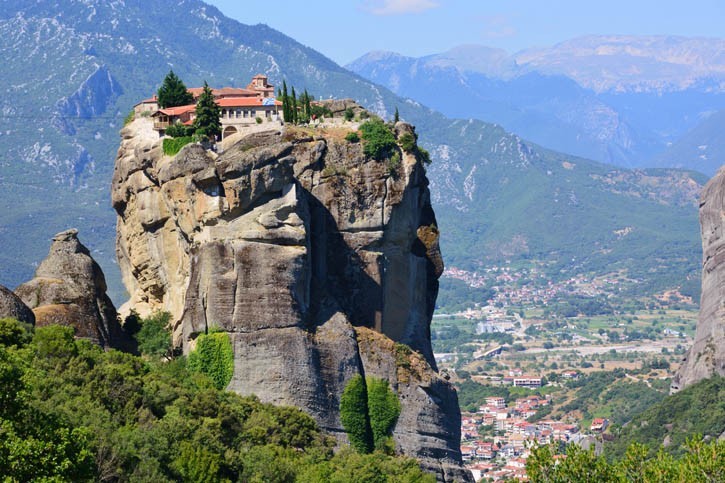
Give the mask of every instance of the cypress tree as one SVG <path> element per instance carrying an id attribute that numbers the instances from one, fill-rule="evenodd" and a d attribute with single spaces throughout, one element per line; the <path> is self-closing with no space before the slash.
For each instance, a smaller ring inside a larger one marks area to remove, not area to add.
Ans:
<path id="1" fill-rule="evenodd" d="M 364 454 L 370 453 L 374 447 L 372 432 L 368 414 L 367 391 L 364 378 L 359 374 L 352 377 L 342 392 L 340 403 L 340 416 L 341 422 L 349 438 L 351 446 L 358 452 Z"/>
<path id="2" fill-rule="evenodd" d="M 172 70 L 170 70 L 157 92 L 158 101 L 161 108 L 173 107 L 194 104 L 193 96 L 187 89 L 185 85 Z"/>
<path id="3" fill-rule="evenodd" d="M 312 114 L 310 96 L 306 89 L 305 88 L 304 95 L 304 100 L 303 107 L 305 122 L 309 122 L 311 118 Z"/>
<path id="4" fill-rule="evenodd" d="M 196 108 L 196 117 L 194 121 L 194 125 L 195 133 L 201 136 L 206 136 L 212 140 L 221 135 L 220 106 L 216 103 L 211 89 L 205 81 L 203 91 L 198 101 Z"/>
<path id="5" fill-rule="evenodd" d="M 291 90 L 292 106 L 292 121 L 295 125 L 296 124 L 298 123 L 298 119 L 297 100 L 295 91 L 294 86 L 293 86 Z"/>
<path id="6" fill-rule="evenodd" d="M 289 99 L 287 86 L 285 80 L 283 80 L 282 98 L 283 106 L 283 116 L 285 122 L 293 122 L 292 116 L 292 112 L 290 104 L 290 99 Z"/>
<path id="7" fill-rule="evenodd" d="M 394 123 L 396 123 L 400 120 L 399 117 L 399 112 L 397 106 L 396 106 L 394 114 Z"/>

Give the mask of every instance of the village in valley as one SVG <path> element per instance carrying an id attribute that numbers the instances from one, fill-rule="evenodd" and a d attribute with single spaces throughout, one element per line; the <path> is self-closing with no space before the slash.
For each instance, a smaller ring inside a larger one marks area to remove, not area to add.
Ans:
<path id="1" fill-rule="evenodd" d="M 697 315 L 696 307 L 681 294 L 632 298 L 625 305 L 617 295 L 622 291 L 636 289 L 638 281 L 619 273 L 593 278 L 579 273 L 555 282 L 544 276 L 536 266 L 525 268 L 504 265 L 474 272 L 448 266 L 444 278 L 480 291 L 487 298 L 476 304 L 449 304 L 438 308 L 431 327 L 433 345 L 439 367 L 450 373 L 458 388 L 462 412 L 461 454 L 477 481 L 501 481 L 526 477 L 525 466 L 533 445 L 541 444 L 578 445 L 600 452 L 627 417 L 619 408 L 628 403 L 608 394 L 619 394 L 617 388 L 628 383 L 655 399 L 668 393 L 670 375 L 678 367 L 685 349 L 692 341 Z M 598 400 L 585 405 L 577 393 L 595 387 Z"/>

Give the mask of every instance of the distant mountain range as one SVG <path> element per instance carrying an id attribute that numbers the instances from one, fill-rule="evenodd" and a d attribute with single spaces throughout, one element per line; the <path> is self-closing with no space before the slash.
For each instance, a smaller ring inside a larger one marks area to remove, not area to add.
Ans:
<path id="1" fill-rule="evenodd" d="M 684 156 L 675 160 L 664 152 L 692 129 L 707 121 L 711 113 L 725 108 L 725 40 L 660 36 L 643 37 L 621 36 L 591 36 L 574 39 L 545 49 L 530 49 L 509 56 L 505 51 L 472 45 L 458 47 L 444 53 L 414 59 L 389 52 L 372 52 L 349 64 L 348 68 L 374 82 L 384 85 L 400 95 L 412 98 L 452 117 L 475 118 L 497 123 L 525 138 L 554 149 L 626 167 L 687 167 L 712 175 L 725 161 L 725 151 L 710 151 L 707 163 L 697 156 Z"/>
<path id="2" fill-rule="evenodd" d="M 124 299 L 114 255 L 115 216 L 110 207 L 109 188 L 119 129 L 134 103 L 152 94 L 171 67 L 188 85 L 245 86 L 254 73 L 266 73 L 274 85 L 283 81 L 322 97 L 351 97 L 383 117 L 391 118 L 396 106 L 402 118 L 416 124 L 421 144 L 430 150 L 433 162 L 429 169 L 432 196 L 442 234 L 443 253 L 448 265 L 474 269 L 514 260 L 542 260 L 554 267 L 556 276 L 568 276 L 572 271 L 600 273 L 623 267 L 654 285 L 676 285 L 698 273 L 700 244 L 697 225 L 696 198 L 705 177 L 693 172 L 671 170 L 631 171 L 542 148 L 493 124 L 471 119 L 479 114 L 464 114 L 463 107 L 475 105 L 473 92 L 482 92 L 478 87 L 459 89 L 451 81 L 470 79 L 452 66 L 450 82 L 405 76 L 410 85 L 432 90 L 440 102 L 423 101 L 446 114 L 468 118 L 454 120 L 338 66 L 323 55 L 266 26 L 248 26 L 224 17 L 218 10 L 198 0 L 68 0 L 61 2 L 8 0 L 0 12 L 0 52 L 5 64 L 0 74 L 4 92 L 0 104 L 0 283 L 11 287 L 31 278 L 34 265 L 45 256 L 51 235 L 64 229 L 78 226 L 81 238 L 105 270 L 114 300 Z M 598 131 L 631 150 L 639 144 L 624 142 L 634 131 L 604 97 L 566 77 L 533 73 L 493 81 L 481 74 L 480 81 L 517 94 L 510 97 L 521 105 L 541 78 L 561 97 L 552 99 L 550 108 L 531 103 L 543 122 L 569 108 L 573 120 L 559 119 L 560 125 L 578 124 L 576 106 L 598 102 L 588 111 L 593 123 L 581 127 L 582 136 L 596 137 Z M 523 123 L 525 118 L 512 115 L 519 108 L 500 97 L 502 111 Z M 599 117 L 611 121 L 609 130 L 601 132 Z M 496 55 L 503 70 L 510 60 Z"/>

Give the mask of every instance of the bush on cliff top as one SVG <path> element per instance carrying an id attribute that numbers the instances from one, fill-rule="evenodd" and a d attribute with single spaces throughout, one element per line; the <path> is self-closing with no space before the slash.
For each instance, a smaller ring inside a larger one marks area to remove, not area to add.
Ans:
<path id="1" fill-rule="evenodd" d="M 0 342 L 0 399 L 0 481 L 239 481 L 292 482 L 333 481 L 341 483 L 364 482 L 433 482 L 433 477 L 422 473 L 415 460 L 391 457 L 385 454 L 361 455 L 346 451 L 333 455 L 334 441 L 320 432 L 311 417 L 297 409 L 260 403 L 255 397 L 242 397 L 234 393 L 217 390 L 210 379 L 202 374 L 189 372 L 184 357 L 160 363 L 112 350 L 107 352 L 85 340 L 74 340 L 72 328 L 56 326 L 37 328 L 33 334 L 17 322 L 2 324 L 4 336 Z"/>
<path id="2" fill-rule="evenodd" d="M 168 138 L 163 138 L 163 151 L 165 155 L 174 156 L 186 145 L 194 141 L 194 138 L 190 136 L 182 136 L 184 137 Z"/>
<path id="3" fill-rule="evenodd" d="M 380 118 L 374 118 L 360 125 L 360 130 L 364 141 L 363 150 L 365 155 L 373 159 L 380 160 L 391 157 L 397 147 L 397 143 L 394 135 L 390 127 L 384 123 Z"/>

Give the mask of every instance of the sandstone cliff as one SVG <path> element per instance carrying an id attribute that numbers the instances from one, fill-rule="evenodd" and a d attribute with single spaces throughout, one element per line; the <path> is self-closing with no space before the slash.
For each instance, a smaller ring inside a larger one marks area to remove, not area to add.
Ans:
<path id="1" fill-rule="evenodd" d="M 124 128 L 113 179 L 112 200 L 118 215 L 117 252 L 122 273 L 131 297 L 125 309 L 134 308 L 142 314 L 161 309 L 173 313 L 175 343 L 189 351 L 197 335 L 214 326 L 231 334 L 235 353 L 235 367 L 230 389 L 243 394 L 257 394 L 263 401 L 299 406 L 312 414 L 323 428 L 345 440 L 339 417 L 339 399 L 346 382 L 357 373 L 388 379 L 404 405 L 394 436 L 397 447 L 446 480 L 470 478 L 460 467 L 460 416 L 455 389 L 437 373 L 430 343 L 430 323 L 442 270 L 435 219 L 430 203 L 424 167 L 414 154 L 402 152 L 399 164 L 365 158 L 361 144 L 345 141 L 348 126 L 312 129 L 284 128 L 248 135 L 219 155 L 188 144 L 176 157 L 164 156 L 147 119 L 139 119 Z M 395 126 L 396 136 L 413 132 L 413 127 L 400 122 Z"/>
<path id="2" fill-rule="evenodd" d="M 73 229 L 56 234 L 53 239 L 48 256 L 39 266 L 33 279 L 19 286 L 15 291 L 20 298 L 34 313 L 36 327 L 54 324 L 73 326 L 76 332 L 76 337 L 88 339 L 101 346 L 132 350 L 130 340 L 123 331 L 117 319 L 117 313 L 110 299 L 106 294 L 106 284 L 104 275 L 86 247 L 78 239 L 77 230 Z"/>
<path id="3" fill-rule="evenodd" d="M 681 367 L 672 382 L 671 391 L 675 392 L 687 386 L 717 374 L 725 377 L 725 189 L 725 171 L 721 170 L 707 184 L 703 190 L 700 199 L 700 221 L 703 253 L 701 302 L 694 343 L 686 354 Z"/>

